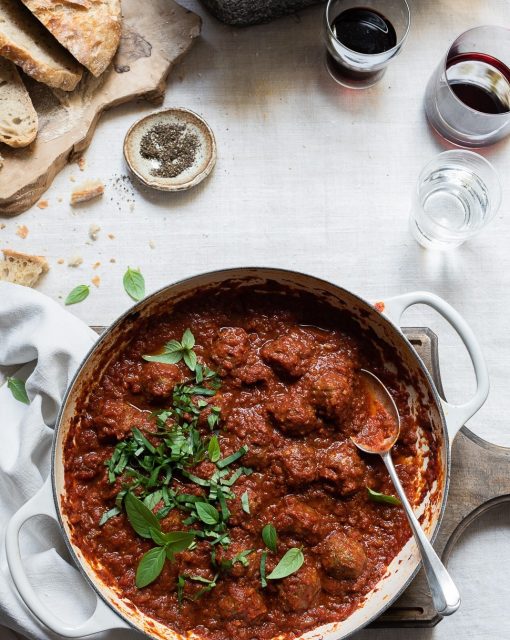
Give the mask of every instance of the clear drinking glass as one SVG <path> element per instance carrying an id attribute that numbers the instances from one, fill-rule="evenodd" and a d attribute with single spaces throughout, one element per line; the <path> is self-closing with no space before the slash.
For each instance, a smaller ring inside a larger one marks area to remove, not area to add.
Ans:
<path id="1" fill-rule="evenodd" d="M 491 144 L 510 134 L 510 29 L 497 26 L 483 26 L 471 29 L 460 35 L 453 43 L 428 83 L 425 98 L 425 110 L 429 123 L 440 135 L 456 145 L 468 147 L 479 147 Z"/>
<path id="2" fill-rule="evenodd" d="M 485 158 L 474 152 L 465 150 L 453 150 L 441 153 L 426 165 L 420 174 L 409 221 L 411 233 L 418 243 L 427 248 L 446 249 L 457 247 L 481 230 L 495 215 L 499 208 L 501 200 L 501 188 L 498 176 L 494 168 Z"/>
<path id="3" fill-rule="evenodd" d="M 327 49 L 326 66 L 333 79 L 344 86 L 351 88 L 365 88 L 373 85 L 381 79 L 389 63 L 400 51 L 408 34 L 410 23 L 410 10 L 406 0 L 328 0 L 324 16 L 324 37 Z M 336 32 L 335 22 L 343 13 L 358 9 L 379 18 L 378 29 L 363 28 L 363 24 L 358 25 L 357 37 L 363 42 L 360 48 L 356 43 L 356 50 L 343 43 Z M 386 40 L 388 48 L 383 50 L 375 44 L 374 35 L 391 35 L 392 41 Z"/>

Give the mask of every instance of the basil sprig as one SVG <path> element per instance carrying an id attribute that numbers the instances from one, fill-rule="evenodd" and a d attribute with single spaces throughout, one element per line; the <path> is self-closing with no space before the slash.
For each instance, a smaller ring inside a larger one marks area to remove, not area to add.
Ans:
<path id="1" fill-rule="evenodd" d="M 195 345 L 195 339 L 189 328 L 185 330 L 180 342 L 177 340 L 171 340 L 164 345 L 163 353 L 154 355 L 143 355 L 143 360 L 169 364 L 178 364 L 182 359 L 191 371 L 195 371 L 197 364 L 197 357 L 193 349 Z"/>
<path id="2" fill-rule="evenodd" d="M 73 289 L 68 295 L 65 300 L 65 305 L 67 306 L 79 303 L 86 299 L 89 295 L 90 291 L 90 285 L 79 285 Z"/>
<path id="3" fill-rule="evenodd" d="M 397 497 L 390 495 L 383 494 L 373 490 L 367 487 L 367 491 L 369 499 L 374 502 L 380 503 L 384 503 L 392 505 L 401 505 L 401 501 Z"/>
<path id="4" fill-rule="evenodd" d="M 13 377 L 7 377 L 7 386 L 10 391 L 12 395 L 16 400 L 20 402 L 28 405 L 30 402 L 26 390 L 25 386 L 25 382 L 20 379 Z"/>
<path id="5" fill-rule="evenodd" d="M 126 293 L 135 301 L 141 301 L 145 296 L 145 280 L 139 269 L 133 269 L 129 266 L 123 277 L 123 283 Z"/>
<path id="6" fill-rule="evenodd" d="M 136 571 L 135 584 L 140 589 L 152 583 L 162 572 L 166 559 L 172 561 L 175 554 L 187 549 L 193 544 L 197 531 L 174 531 L 167 533 L 162 532 L 160 522 L 148 507 L 132 493 L 128 492 L 125 497 L 124 502 L 128 519 L 135 532 L 142 537 L 150 539 L 157 545 L 144 554 L 141 559 Z"/>
<path id="7" fill-rule="evenodd" d="M 299 548 L 291 548 L 286 552 L 272 572 L 267 576 L 267 580 L 275 580 L 284 578 L 298 571 L 304 563 L 304 556 L 302 550 Z"/>

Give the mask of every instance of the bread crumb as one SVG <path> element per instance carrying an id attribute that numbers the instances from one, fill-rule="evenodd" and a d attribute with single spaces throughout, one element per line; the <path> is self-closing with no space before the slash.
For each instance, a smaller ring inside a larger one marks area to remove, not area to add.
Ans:
<path id="1" fill-rule="evenodd" d="M 115 239 L 115 235 L 113 233 L 109 233 L 108 236 L 109 239 Z"/>
<path id="2" fill-rule="evenodd" d="M 65 260 L 62 258 L 61 258 L 57 260 L 57 264 L 64 264 Z"/>
<path id="3" fill-rule="evenodd" d="M 86 165 L 86 161 L 84 156 L 81 156 L 77 158 L 77 164 L 80 170 L 80 171 L 84 171 Z"/>
<path id="4" fill-rule="evenodd" d="M 100 265 L 101 267 L 101 263 L 102 262 L 98 261 L 96 262 L 92 265 L 93 270 L 94 269 L 97 269 Z"/>
<path id="5" fill-rule="evenodd" d="M 88 234 L 90 239 L 94 241 L 97 240 L 98 234 L 101 229 L 100 225 L 95 224 L 91 224 L 89 228 L 89 232 Z"/>
<path id="6" fill-rule="evenodd" d="M 76 180 L 75 176 L 70 176 L 69 179 L 72 182 L 76 182 Z"/>
<path id="7" fill-rule="evenodd" d="M 16 235 L 25 240 L 29 233 L 29 228 L 25 225 L 18 225 L 16 232 Z"/>
<path id="8" fill-rule="evenodd" d="M 96 276 L 92 277 L 91 281 L 94 286 L 99 287 L 101 281 L 99 275 L 94 275 Z"/>
<path id="9" fill-rule="evenodd" d="M 0 223 L 0 229 L 4 229 L 6 226 L 6 224 L 2 223 Z"/>
<path id="10" fill-rule="evenodd" d="M 103 195 L 104 191 L 104 184 L 99 180 L 89 180 L 82 184 L 71 193 L 71 205 L 73 206 L 77 204 L 89 201 Z"/>
<path id="11" fill-rule="evenodd" d="M 63 202 L 63 198 L 62 197 L 58 197 L 57 200 L 58 203 L 62 203 Z"/>
<path id="12" fill-rule="evenodd" d="M 83 258 L 80 256 L 76 255 L 68 259 L 67 265 L 70 267 L 76 267 L 80 266 L 83 262 Z"/>
<path id="13" fill-rule="evenodd" d="M 37 204 L 36 206 L 40 209 L 44 209 L 48 208 L 49 204 L 48 200 L 40 200 Z"/>
<path id="14" fill-rule="evenodd" d="M 112 258 L 108 261 L 111 263 L 116 263 L 116 259 L 114 258 Z"/>
<path id="15" fill-rule="evenodd" d="M 155 249 L 156 246 L 154 241 L 153 240 L 149 240 L 149 246 L 151 249 Z"/>

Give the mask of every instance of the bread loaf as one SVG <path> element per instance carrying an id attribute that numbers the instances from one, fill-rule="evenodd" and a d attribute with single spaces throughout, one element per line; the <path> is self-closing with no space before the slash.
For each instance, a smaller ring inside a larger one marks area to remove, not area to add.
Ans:
<path id="1" fill-rule="evenodd" d="M 121 11 L 120 0 L 47 0 L 21 0 L 26 6 L 67 50 L 96 77 L 102 74 L 109 65 L 118 48 L 121 34 Z M 143 1 L 140 5 L 140 10 L 143 11 Z"/>
<path id="2" fill-rule="evenodd" d="M 38 127 L 38 118 L 29 95 L 14 64 L 6 59 L 0 58 L 0 141 L 12 147 L 23 147 L 28 145 L 36 138 Z"/>
<path id="3" fill-rule="evenodd" d="M 70 91 L 74 89 L 82 76 L 82 70 L 79 64 L 73 58 L 30 13 L 18 0 L 0 0 L 0 55 L 10 60 L 22 68 L 26 74 L 51 87 Z"/>

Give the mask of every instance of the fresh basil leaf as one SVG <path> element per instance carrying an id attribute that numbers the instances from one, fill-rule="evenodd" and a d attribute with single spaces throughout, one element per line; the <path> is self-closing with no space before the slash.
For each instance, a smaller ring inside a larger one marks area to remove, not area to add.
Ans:
<path id="1" fill-rule="evenodd" d="M 208 525 L 214 525 L 218 523 L 220 519 L 220 515 L 217 509 L 213 506 L 207 503 L 203 502 L 196 502 L 195 506 L 197 514 L 201 521 Z"/>
<path id="2" fill-rule="evenodd" d="M 144 554 L 137 568 L 135 581 L 136 587 L 140 589 L 152 583 L 161 573 L 165 562 L 166 556 L 165 549 L 161 547 L 155 547 Z"/>
<path id="3" fill-rule="evenodd" d="M 370 500 L 374 502 L 380 503 L 384 503 L 392 505 L 401 505 L 401 501 L 397 497 L 390 495 L 386 495 L 375 491 L 367 487 L 367 492 Z"/>
<path id="4" fill-rule="evenodd" d="M 151 527 L 157 530 L 160 530 L 160 524 L 158 519 L 133 493 L 129 492 L 126 495 L 124 502 L 128 518 L 131 525 L 137 534 L 145 538 L 151 538 Z"/>
<path id="5" fill-rule="evenodd" d="M 282 579 L 298 571 L 304 563 L 304 558 L 302 550 L 298 548 L 290 548 L 285 554 L 271 573 L 267 577 L 268 580 Z"/>
<path id="6" fill-rule="evenodd" d="M 188 328 L 187 328 L 184 333 L 181 340 L 182 347 L 187 350 L 192 350 L 195 345 L 195 339 L 190 329 Z"/>
<path id="7" fill-rule="evenodd" d="M 263 588 L 267 587 L 266 572 L 267 551 L 263 551 L 261 555 L 260 564 L 260 572 L 261 584 L 262 588 Z"/>
<path id="8" fill-rule="evenodd" d="M 30 402 L 26 391 L 25 382 L 20 379 L 13 377 L 7 377 L 7 386 L 11 393 L 14 398 L 18 401 L 25 404 L 30 404 Z"/>
<path id="9" fill-rule="evenodd" d="M 65 305 L 68 306 L 74 304 L 79 303 L 86 299 L 89 295 L 90 291 L 90 285 L 79 285 L 73 289 L 68 295 L 65 300 Z"/>
<path id="10" fill-rule="evenodd" d="M 145 497 L 143 501 L 144 505 L 150 510 L 152 511 L 156 506 L 163 498 L 163 494 L 162 490 L 156 490 Z"/>
<path id="11" fill-rule="evenodd" d="M 163 534 L 166 546 L 174 553 L 178 553 L 187 550 L 193 543 L 196 535 L 196 531 L 173 531 L 168 533 Z"/>
<path id="12" fill-rule="evenodd" d="M 195 370 L 197 363 L 197 357 L 194 351 L 189 350 L 185 350 L 182 352 L 182 356 L 185 363 L 191 371 L 195 371 Z"/>
<path id="13" fill-rule="evenodd" d="M 217 467 L 221 469 L 225 468 L 231 464 L 236 461 L 248 452 L 248 446 L 243 445 L 238 451 L 223 459 L 217 462 Z"/>
<path id="14" fill-rule="evenodd" d="M 247 491 L 246 491 L 242 494 L 241 498 L 242 508 L 245 513 L 250 514 L 250 510 L 249 495 Z"/>
<path id="15" fill-rule="evenodd" d="M 277 533 L 275 527 L 271 524 L 266 524 L 262 530 L 262 538 L 265 544 L 271 551 L 276 552 L 277 550 Z"/>
<path id="16" fill-rule="evenodd" d="M 167 364 L 177 364 L 183 357 L 182 351 L 175 352 L 165 352 L 161 354 L 151 355 L 143 355 L 142 358 L 147 361 L 149 361 Z"/>
<path id="17" fill-rule="evenodd" d="M 213 435 L 209 442 L 208 451 L 208 455 L 211 462 L 215 463 L 219 460 L 221 456 L 221 452 L 219 443 L 217 435 Z"/>
<path id="18" fill-rule="evenodd" d="M 116 506 L 111 509 L 105 512 L 102 516 L 99 522 L 99 526 L 103 526 L 107 521 L 119 514 L 120 514 L 121 510 Z"/>
<path id="19" fill-rule="evenodd" d="M 155 529 L 154 527 L 150 527 L 149 531 L 152 539 L 155 543 L 156 544 L 160 546 L 165 546 L 166 543 L 164 535 L 159 529 Z"/>
<path id="20" fill-rule="evenodd" d="M 173 339 L 166 343 L 164 348 L 165 352 L 169 353 L 181 351 L 183 350 L 183 345 L 178 341 L 174 339 Z"/>
<path id="21" fill-rule="evenodd" d="M 143 299 L 145 295 L 145 280 L 140 270 L 128 268 L 123 278 L 123 283 L 126 293 L 135 301 L 139 301 Z"/>

